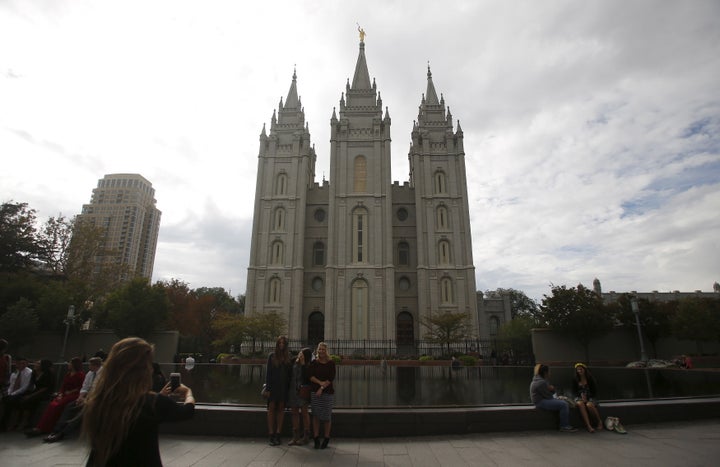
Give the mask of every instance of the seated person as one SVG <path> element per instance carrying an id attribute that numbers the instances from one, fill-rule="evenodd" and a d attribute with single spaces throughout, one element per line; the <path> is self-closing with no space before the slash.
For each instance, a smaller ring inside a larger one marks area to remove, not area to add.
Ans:
<path id="1" fill-rule="evenodd" d="M 7 428 L 7 424 L 13 412 L 19 409 L 24 396 L 33 389 L 33 372 L 28 366 L 28 360 L 22 356 L 15 359 L 17 371 L 10 375 L 7 393 L 3 395 L 2 401 L 3 409 L 3 414 L 0 420 L 0 430 L 5 431 Z"/>
<path id="2" fill-rule="evenodd" d="M 81 417 L 80 413 L 87 397 L 102 370 L 102 359 L 98 357 L 93 357 L 88 360 L 89 370 L 85 376 L 84 380 L 77 399 L 66 406 L 60 418 L 49 435 L 44 438 L 44 442 L 50 443 L 62 440 L 66 436 L 74 432 L 80 425 L 81 421 Z"/>
<path id="3" fill-rule="evenodd" d="M 64 378 L 58 394 L 51 402 L 46 409 L 37 425 L 34 429 L 24 432 L 28 437 L 37 436 L 44 433 L 50 433 L 58 419 L 59 419 L 66 405 L 75 401 L 78 397 L 85 375 L 83 370 L 82 361 L 79 357 L 74 357 L 68 364 L 68 371 Z"/>
<path id="4" fill-rule="evenodd" d="M 34 383 L 34 389 L 23 397 L 21 404 L 18 426 L 21 429 L 27 429 L 26 425 L 30 422 L 32 415 L 41 404 L 48 401 L 52 398 L 55 382 L 55 376 L 53 370 L 53 364 L 50 360 L 44 359 L 34 363 L 33 377 Z"/>
<path id="5" fill-rule="evenodd" d="M 558 411 L 560 419 L 560 431 L 565 432 L 575 432 L 577 430 L 569 424 L 569 407 L 566 401 L 554 398 L 555 387 L 550 383 L 548 378 L 550 371 L 548 366 L 543 364 L 537 364 L 535 368 L 535 374 L 530 385 L 530 394 L 531 400 L 535 407 L 541 409 L 551 411 Z"/>
<path id="6" fill-rule="evenodd" d="M 603 429 L 603 425 L 601 417 L 597 408 L 598 404 L 596 400 L 597 390 L 597 385 L 595 379 L 585 364 L 578 362 L 575 366 L 575 377 L 573 380 L 573 392 L 575 396 L 575 401 L 588 432 L 594 433 L 596 429 L 599 431 Z M 596 428 L 594 429 L 590 421 L 590 415 L 592 415 L 594 421 L 596 421 Z"/>

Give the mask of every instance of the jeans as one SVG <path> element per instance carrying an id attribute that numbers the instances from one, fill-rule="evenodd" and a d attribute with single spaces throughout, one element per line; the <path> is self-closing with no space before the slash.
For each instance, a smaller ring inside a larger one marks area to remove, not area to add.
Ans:
<path id="1" fill-rule="evenodd" d="M 566 401 L 557 399 L 542 399 L 539 403 L 535 404 L 536 407 L 544 410 L 553 411 L 559 411 L 560 427 L 565 427 L 569 426 L 569 407 Z"/>

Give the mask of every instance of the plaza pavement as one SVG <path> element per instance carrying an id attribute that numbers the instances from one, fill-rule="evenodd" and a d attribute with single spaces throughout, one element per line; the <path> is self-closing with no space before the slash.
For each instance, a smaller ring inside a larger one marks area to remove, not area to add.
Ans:
<path id="1" fill-rule="evenodd" d="M 337 466 L 564 466 L 715 466 L 720 464 L 720 420 L 694 421 L 626 426 L 627 435 L 604 431 L 593 434 L 582 431 L 575 433 L 563 433 L 552 431 L 503 432 L 428 437 L 365 438 L 359 439 L 332 439 L 327 450 L 313 450 L 311 445 L 298 447 L 269 447 L 265 439 L 255 438 L 161 435 L 161 454 L 165 467 L 198 466 Z M 43 444 L 40 438 L 27 439 L 21 432 L 0 433 L 0 467 L 29 466 L 70 466 L 85 465 L 85 445 L 75 439 L 53 444 Z"/>

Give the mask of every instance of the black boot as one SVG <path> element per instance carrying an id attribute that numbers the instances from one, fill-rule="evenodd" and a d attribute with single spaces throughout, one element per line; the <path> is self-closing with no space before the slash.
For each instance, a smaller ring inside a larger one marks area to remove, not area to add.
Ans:
<path id="1" fill-rule="evenodd" d="M 315 436 L 317 437 L 314 437 L 314 449 L 319 449 L 320 447 L 320 440 L 319 436 Z"/>
<path id="2" fill-rule="evenodd" d="M 324 438 L 321 445 L 320 449 L 326 449 L 330 440 L 330 438 Z"/>

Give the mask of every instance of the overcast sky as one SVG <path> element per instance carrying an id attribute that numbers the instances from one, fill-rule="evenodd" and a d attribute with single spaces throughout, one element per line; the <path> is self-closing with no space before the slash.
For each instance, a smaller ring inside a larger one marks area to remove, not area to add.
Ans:
<path id="1" fill-rule="evenodd" d="M 357 23 L 364 27 L 368 68 L 392 117 L 393 180 L 407 181 L 410 133 L 426 83 L 428 61 L 436 88 L 464 130 L 477 289 L 516 288 L 537 299 L 550 292 L 550 284 L 573 286 L 600 278 L 604 291 L 710 291 L 720 275 L 720 2 L 716 1 L 287 1 L 0 1 L 0 201 L 27 202 L 41 218 L 77 215 L 105 173 L 140 173 L 153 184 L 162 218 L 153 280 L 181 279 L 194 288 L 220 286 L 234 295 L 245 293 L 260 132 L 288 91 L 294 69 L 318 159 L 316 182 L 329 172 L 329 120 L 354 69 L 358 51 Z"/>

